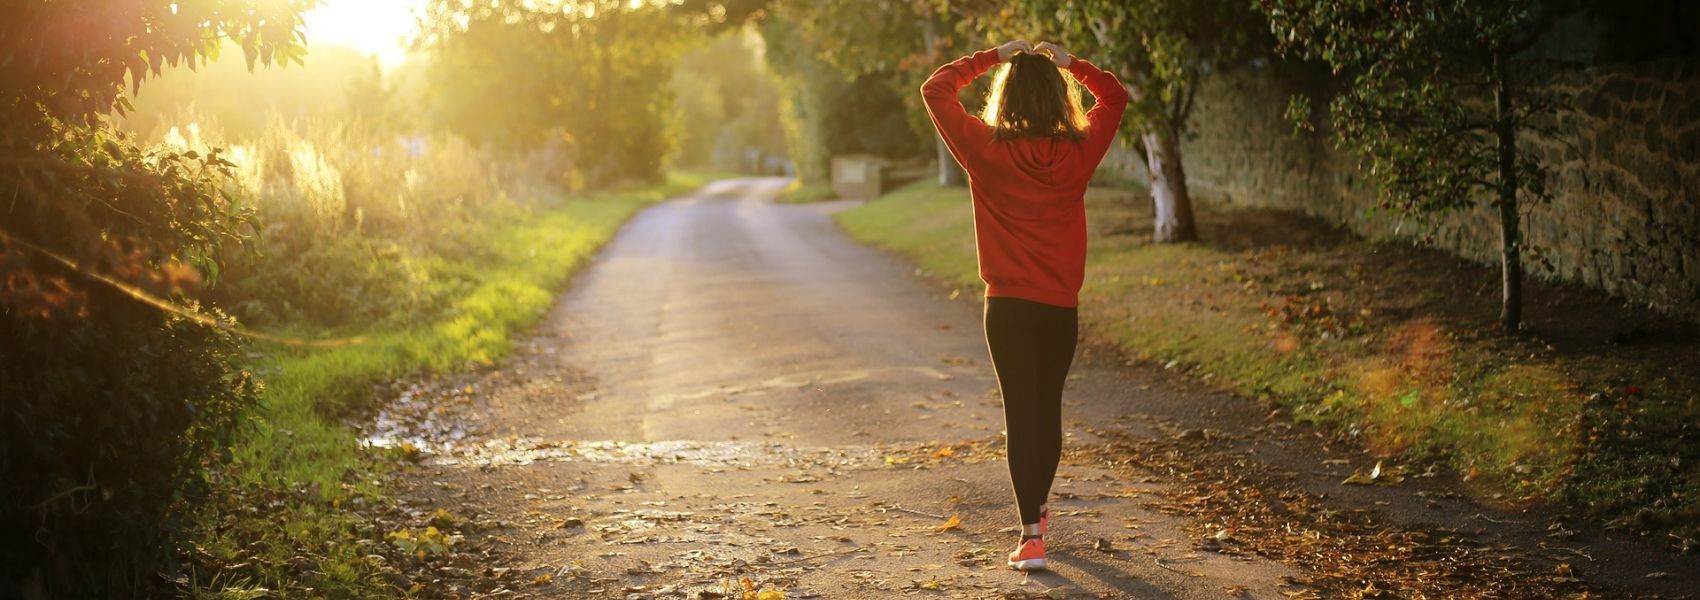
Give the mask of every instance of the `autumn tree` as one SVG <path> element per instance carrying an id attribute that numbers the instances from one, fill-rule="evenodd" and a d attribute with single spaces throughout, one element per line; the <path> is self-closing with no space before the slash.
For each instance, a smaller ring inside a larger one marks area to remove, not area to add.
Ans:
<path id="1" fill-rule="evenodd" d="M 951 15 L 943 4 L 927 0 L 909 0 L 876 4 L 822 0 L 683 0 L 676 6 L 711 30 L 754 25 L 767 44 L 767 65 L 780 79 L 787 101 L 785 118 L 790 151 L 800 177 L 808 181 L 825 181 L 830 155 L 843 152 L 869 152 L 892 158 L 914 154 L 917 140 L 929 138 L 938 159 L 939 181 L 947 185 L 963 185 L 965 176 L 934 131 L 915 90 L 936 65 L 934 60 L 952 45 Z"/>
<path id="2" fill-rule="evenodd" d="M 799 180 L 811 183 L 826 183 L 829 178 L 830 151 L 825 122 L 833 99 L 842 97 L 850 82 L 842 72 L 821 60 L 814 54 L 808 41 L 802 37 L 798 23 L 780 18 L 767 18 L 756 24 L 766 47 L 766 66 L 778 80 L 783 105 L 781 119 L 792 163 Z"/>
<path id="3" fill-rule="evenodd" d="M 759 42 L 752 31 L 729 31 L 718 35 L 707 45 L 694 49 L 684 55 L 674 73 L 672 87 L 682 126 L 679 131 L 679 152 L 675 160 L 677 164 L 699 167 L 752 168 L 743 154 L 747 151 L 759 152 L 761 156 L 784 156 L 787 150 L 782 126 L 779 121 L 780 105 L 779 92 L 757 52 Z"/>
<path id="4" fill-rule="evenodd" d="M 844 71 L 824 58 L 823 40 L 811 33 L 798 13 L 776 12 L 755 23 L 765 43 L 767 67 L 777 76 L 786 103 L 784 115 L 789 147 L 800 178 L 813 183 L 827 180 L 830 157 L 837 154 L 864 153 L 897 158 L 919 154 L 924 139 L 910 119 L 892 72 L 885 70 L 857 74 Z"/>
<path id="5" fill-rule="evenodd" d="M 1527 203 L 1549 201 L 1548 167 L 1525 142 L 1530 135 L 1555 134 L 1547 124 L 1558 103 L 1552 95 L 1535 90 L 1517 54 L 1534 43 L 1555 18 L 1553 8 L 1563 4 L 1518 0 L 1378 0 L 1371 2 L 1341 2 L 1337 0 L 1259 0 L 1283 54 L 1322 61 L 1347 82 L 1345 89 L 1331 100 L 1327 111 L 1337 145 L 1364 157 L 1385 206 L 1417 217 L 1438 217 L 1467 210 L 1485 199 L 1495 211 L 1500 233 L 1502 285 L 1500 323 L 1508 332 L 1517 330 L 1521 322 L 1524 243 L 1518 210 Z M 1302 126 L 1310 123 L 1308 98 L 1296 97 L 1289 111 Z"/>
<path id="6" fill-rule="evenodd" d="M 434 120 L 461 136 L 518 153 L 552 145 L 565 148 L 578 171 L 593 185 L 628 179 L 654 180 L 662 175 L 662 165 L 672 146 L 667 115 L 671 115 L 670 73 L 692 33 L 666 6 L 622 0 L 567 0 L 537 3 L 529 0 L 431 0 L 419 44 L 435 57 L 429 74 Z"/>
<path id="7" fill-rule="evenodd" d="M 957 8 L 984 29 L 1006 36 L 1054 41 L 1116 73 L 1133 97 L 1123 121 L 1123 130 L 1134 136 L 1136 149 L 1146 164 L 1155 214 L 1154 239 L 1159 242 L 1194 241 L 1198 236 L 1180 150 L 1202 78 L 1211 70 L 1229 68 L 1268 46 L 1262 21 L 1253 8 L 1239 0 L 1022 0 L 1011 3 L 969 2 Z"/>
<path id="8" fill-rule="evenodd" d="M 915 89 L 942 63 L 954 58 L 945 55 L 956 48 L 956 30 L 960 17 L 948 11 L 942 3 L 929 0 L 910 0 L 882 3 L 879 10 L 871 10 L 863 3 L 810 0 L 784 0 L 775 9 L 787 18 L 796 20 L 818 45 L 822 59 L 854 76 L 886 74 L 904 100 L 911 123 L 917 131 L 931 139 L 938 166 L 938 180 L 941 185 L 966 185 L 966 175 L 937 134 Z"/>

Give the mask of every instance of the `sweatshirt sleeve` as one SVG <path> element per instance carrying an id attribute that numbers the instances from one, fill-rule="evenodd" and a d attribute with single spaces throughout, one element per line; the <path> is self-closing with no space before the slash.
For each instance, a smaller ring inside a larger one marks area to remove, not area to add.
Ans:
<path id="1" fill-rule="evenodd" d="M 1095 105 L 1086 113 L 1089 122 L 1086 143 L 1090 164 L 1094 166 L 1102 160 L 1116 134 L 1130 99 L 1128 91 L 1114 75 L 1085 60 L 1073 56 L 1067 69 L 1095 97 Z"/>
<path id="2" fill-rule="evenodd" d="M 972 169 L 972 158 L 991 142 L 991 128 L 979 119 L 969 114 L 958 98 L 959 92 L 976 78 L 1001 62 L 995 49 L 986 49 L 956 60 L 937 69 L 920 88 L 930 117 L 953 157 L 966 169 Z"/>

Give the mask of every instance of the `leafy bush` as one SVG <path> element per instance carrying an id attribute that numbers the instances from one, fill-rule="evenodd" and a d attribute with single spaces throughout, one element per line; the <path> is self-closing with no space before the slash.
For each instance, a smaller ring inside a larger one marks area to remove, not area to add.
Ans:
<path id="1" fill-rule="evenodd" d="M 255 399 L 258 385 L 233 363 L 237 346 L 214 325 L 222 317 L 180 309 L 162 310 L 163 298 L 189 304 L 203 282 L 216 280 L 223 260 L 236 253 L 250 215 L 222 183 L 231 165 L 219 153 L 143 149 L 112 127 L 109 114 L 129 107 L 124 92 L 171 65 L 202 62 L 225 39 L 239 40 L 250 63 L 297 60 L 303 50 L 292 42 L 307 3 L 271 3 L 265 7 L 241 7 L 227 1 L 91 3 L 26 0 L 10 3 L 0 29 L 0 112 L 0 193 L 8 205 L 0 214 L 0 381 L 0 479 L 0 596 L 85 597 L 145 595 L 184 527 L 171 508 L 195 502 L 206 489 L 204 465 L 221 459 L 217 451 L 235 426 L 237 411 Z"/>
<path id="2" fill-rule="evenodd" d="M 236 427 L 238 411 L 254 402 L 260 386 L 249 373 L 234 364 L 236 345 L 230 334 L 176 317 L 165 317 L 158 311 L 112 291 L 90 290 L 88 317 L 49 321 L 0 319 L 0 384 L 0 479 L 9 483 L 7 493 L 0 496 L 0 591 L 28 580 L 57 597 L 87 597 L 147 588 L 157 567 L 170 561 L 173 542 L 185 526 L 183 508 L 206 491 L 206 465 L 217 460 Z"/>

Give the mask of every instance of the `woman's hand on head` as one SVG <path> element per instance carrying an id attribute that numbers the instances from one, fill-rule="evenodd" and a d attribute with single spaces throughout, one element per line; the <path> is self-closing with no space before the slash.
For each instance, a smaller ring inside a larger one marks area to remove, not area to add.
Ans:
<path id="1" fill-rule="evenodd" d="M 1031 51 L 1036 51 L 1048 54 L 1054 63 L 1060 68 L 1067 68 L 1072 61 L 1070 53 L 1060 46 L 1051 42 L 1042 42 Z"/>
<path id="2" fill-rule="evenodd" d="M 1005 43 L 997 47 L 997 52 L 998 56 L 1001 61 L 1008 62 L 1018 52 L 1032 53 L 1035 49 L 1030 42 L 1023 40 L 1013 40 Z"/>

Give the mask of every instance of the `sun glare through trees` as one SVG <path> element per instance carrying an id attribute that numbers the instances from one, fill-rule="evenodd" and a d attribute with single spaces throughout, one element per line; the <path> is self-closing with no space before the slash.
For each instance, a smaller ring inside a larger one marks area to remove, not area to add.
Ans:
<path id="1" fill-rule="evenodd" d="M 418 19 L 428 1 L 424 0 L 329 0 L 305 14 L 303 29 L 312 45 L 336 45 L 346 46 L 376 57 L 387 67 L 397 66 L 406 58 L 410 40 L 416 36 Z"/>

